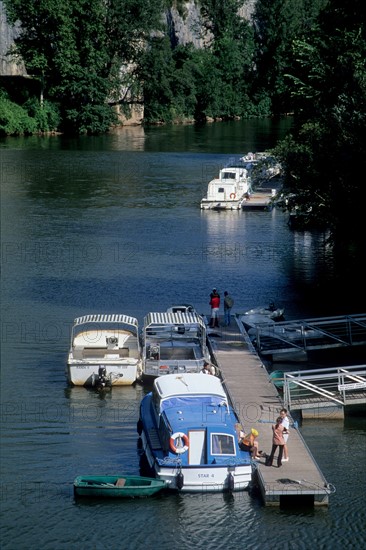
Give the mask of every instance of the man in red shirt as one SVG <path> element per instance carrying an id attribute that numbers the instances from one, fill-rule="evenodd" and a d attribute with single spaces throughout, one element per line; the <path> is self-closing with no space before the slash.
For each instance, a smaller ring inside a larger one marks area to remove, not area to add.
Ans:
<path id="1" fill-rule="evenodd" d="M 209 326 L 212 328 L 217 327 L 219 327 L 219 312 L 220 300 L 220 296 L 218 293 L 216 288 L 213 288 L 212 292 L 210 295 L 211 317 Z"/>

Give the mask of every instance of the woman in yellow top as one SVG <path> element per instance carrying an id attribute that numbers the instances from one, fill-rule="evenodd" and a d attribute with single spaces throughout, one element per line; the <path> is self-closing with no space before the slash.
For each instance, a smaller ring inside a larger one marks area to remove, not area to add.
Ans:
<path id="1" fill-rule="evenodd" d="M 253 459 L 259 459 L 258 443 L 257 438 L 259 434 L 253 427 L 248 435 L 244 435 L 242 431 L 240 435 L 239 445 L 242 450 L 250 452 Z"/>

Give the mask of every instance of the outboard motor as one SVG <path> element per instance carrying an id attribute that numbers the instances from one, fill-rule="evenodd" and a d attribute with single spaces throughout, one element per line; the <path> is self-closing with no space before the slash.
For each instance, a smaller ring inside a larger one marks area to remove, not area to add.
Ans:
<path id="1" fill-rule="evenodd" d="M 99 389 L 105 388 L 106 386 L 110 384 L 110 382 L 107 376 L 107 371 L 106 367 L 102 366 L 100 366 L 98 370 L 98 377 L 96 381 L 96 387 Z"/>

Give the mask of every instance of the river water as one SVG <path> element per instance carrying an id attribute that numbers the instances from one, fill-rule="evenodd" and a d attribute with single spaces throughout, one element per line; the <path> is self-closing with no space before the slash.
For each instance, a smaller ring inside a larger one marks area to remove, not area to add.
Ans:
<path id="1" fill-rule="evenodd" d="M 266 509 L 257 495 L 247 492 L 229 495 L 165 495 L 150 499 L 124 502 L 74 501 L 71 482 L 79 474 L 106 473 L 139 474 L 139 457 L 136 425 L 140 400 L 149 388 L 140 386 L 115 389 L 105 394 L 67 386 L 64 373 L 72 320 L 82 314 L 118 312 L 136 316 L 141 324 L 148 311 L 162 311 L 175 302 L 192 302 L 200 312 L 208 312 L 209 295 L 213 286 L 233 293 L 236 313 L 272 301 L 285 307 L 286 318 L 291 319 L 364 312 L 366 305 L 359 259 L 353 257 L 345 264 L 337 260 L 324 234 L 290 231 L 283 212 L 207 212 L 198 208 L 208 182 L 230 158 L 272 147 L 291 125 L 291 119 L 213 124 L 205 127 L 181 126 L 145 129 L 129 128 L 98 138 L 33 137 L 1 140 L 2 287 L 1 442 L 1 546 L 3 550 L 122 549 L 160 548 L 251 549 L 362 548 L 365 538 L 365 463 L 366 421 L 361 417 L 330 421 L 306 419 L 300 429 L 328 482 L 337 487 L 327 509 Z M 342 355 L 346 365 L 357 359 Z"/>

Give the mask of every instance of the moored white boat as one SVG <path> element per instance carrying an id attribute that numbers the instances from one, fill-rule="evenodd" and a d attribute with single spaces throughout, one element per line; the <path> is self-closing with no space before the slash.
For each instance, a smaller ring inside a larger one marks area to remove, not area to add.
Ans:
<path id="1" fill-rule="evenodd" d="M 71 334 L 71 341 L 67 364 L 67 377 L 70 384 L 76 386 L 91 386 L 101 388 L 115 386 L 132 385 L 141 374 L 141 355 L 138 330 L 138 323 L 135 318 L 121 314 L 97 314 L 81 316 L 75 319 Z"/>
<path id="2" fill-rule="evenodd" d="M 152 312 L 145 315 L 142 338 L 142 378 L 155 377 L 169 374 L 191 372 L 197 373 L 201 371 L 205 361 L 210 362 L 210 356 L 207 346 L 207 340 L 206 327 L 204 318 L 196 313 L 178 311 Z"/>
<path id="3" fill-rule="evenodd" d="M 201 209 L 222 210 L 237 210 L 242 208 L 242 204 L 248 199 L 251 191 L 251 180 L 248 168 L 246 163 L 241 160 L 220 170 L 218 177 L 211 180 L 208 185 L 207 194 L 201 201 L 200 205 Z"/>
<path id="4" fill-rule="evenodd" d="M 140 405 L 140 415 L 138 423 L 138 432 L 141 437 L 142 450 L 152 471 L 156 477 L 165 481 L 168 489 L 190 492 L 238 491 L 246 489 L 251 479 L 251 459 L 249 453 L 240 449 L 238 444 L 239 420 L 234 410 L 230 405 L 225 391 L 219 378 L 206 374 L 177 374 L 155 379 L 152 391 L 144 397 Z"/>

